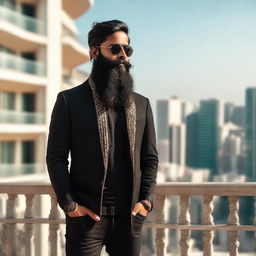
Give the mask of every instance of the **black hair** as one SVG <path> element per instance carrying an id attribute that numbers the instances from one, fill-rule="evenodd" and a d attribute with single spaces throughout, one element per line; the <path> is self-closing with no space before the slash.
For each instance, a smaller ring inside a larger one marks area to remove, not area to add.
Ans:
<path id="1" fill-rule="evenodd" d="M 130 39 L 128 35 L 129 30 L 127 24 L 121 21 L 117 20 L 109 20 L 111 21 L 98 22 L 94 22 L 92 25 L 92 29 L 89 31 L 88 36 L 88 44 L 90 48 L 94 46 L 98 46 L 103 42 L 106 40 L 107 36 L 119 31 L 122 31 L 126 33 L 128 37 L 128 41 L 130 45 Z"/>

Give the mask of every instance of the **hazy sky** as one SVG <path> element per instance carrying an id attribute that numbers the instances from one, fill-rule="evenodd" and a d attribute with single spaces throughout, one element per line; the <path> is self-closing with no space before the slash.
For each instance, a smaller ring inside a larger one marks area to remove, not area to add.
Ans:
<path id="1" fill-rule="evenodd" d="M 251 86 L 256 86 L 256 0 L 250 0 L 139 0 L 95 0 L 92 8 L 77 20 L 79 33 L 87 40 L 87 34 L 91 27 L 92 22 L 119 19 L 127 23 L 130 29 L 131 44 L 134 49 L 134 54 L 131 59 L 133 66 L 132 73 L 135 80 L 135 90 L 149 98 L 155 111 L 155 101 L 160 98 L 165 99 L 175 95 L 190 101 L 198 105 L 200 99 L 207 99 L 215 96 L 239 105 L 244 104 L 245 88 Z M 79 67 L 90 73 L 91 63 Z"/>

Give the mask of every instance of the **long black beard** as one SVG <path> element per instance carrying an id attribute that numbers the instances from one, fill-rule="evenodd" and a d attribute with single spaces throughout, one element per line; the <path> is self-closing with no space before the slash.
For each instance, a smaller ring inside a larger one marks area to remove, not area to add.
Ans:
<path id="1" fill-rule="evenodd" d="M 96 59 L 93 61 L 93 65 L 91 75 L 90 75 L 96 86 L 96 90 L 100 97 L 106 109 L 111 108 L 119 109 L 123 107 L 129 107 L 130 103 L 129 98 L 130 95 L 133 90 L 133 79 L 129 71 L 132 65 L 124 60 L 119 59 L 115 61 L 110 60 L 102 55 L 100 52 Z M 119 66 L 122 62 L 123 66 Z"/>

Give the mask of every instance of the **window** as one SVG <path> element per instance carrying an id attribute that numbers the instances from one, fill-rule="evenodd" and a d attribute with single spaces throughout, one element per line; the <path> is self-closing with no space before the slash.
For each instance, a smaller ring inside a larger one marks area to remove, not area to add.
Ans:
<path id="1" fill-rule="evenodd" d="M 0 163 L 14 163 L 15 155 L 15 142 L 13 141 L 3 141 L 1 142 L 0 143 Z"/>
<path id="2" fill-rule="evenodd" d="M 15 93 L 7 92 L 0 92 L 0 109 L 15 110 Z"/>

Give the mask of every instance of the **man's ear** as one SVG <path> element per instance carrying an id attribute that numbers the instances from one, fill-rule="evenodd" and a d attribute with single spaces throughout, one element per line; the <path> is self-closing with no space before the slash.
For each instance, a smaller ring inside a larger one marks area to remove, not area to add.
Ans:
<path id="1" fill-rule="evenodd" d="M 94 59 L 98 56 L 99 52 L 99 50 L 95 47 L 91 47 L 90 50 L 90 56 L 93 60 Z"/>

